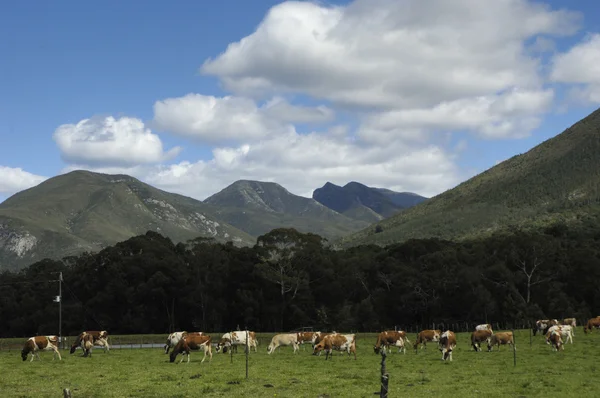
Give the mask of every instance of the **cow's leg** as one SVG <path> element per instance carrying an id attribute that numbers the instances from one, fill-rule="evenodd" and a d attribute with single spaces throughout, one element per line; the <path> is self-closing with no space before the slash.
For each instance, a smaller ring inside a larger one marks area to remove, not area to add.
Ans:
<path id="1" fill-rule="evenodd" d="M 57 356 L 58 356 L 59 360 L 62 360 L 61 354 L 60 353 L 58 347 L 54 346 L 53 351 L 54 349 L 53 359 L 54 361 L 54 357 Z"/>
<path id="2" fill-rule="evenodd" d="M 41 357 L 39 355 L 39 350 L 38 352 L 36 349 L 35 354 L 39 361 L 40 360 L 41 362 Z"/>

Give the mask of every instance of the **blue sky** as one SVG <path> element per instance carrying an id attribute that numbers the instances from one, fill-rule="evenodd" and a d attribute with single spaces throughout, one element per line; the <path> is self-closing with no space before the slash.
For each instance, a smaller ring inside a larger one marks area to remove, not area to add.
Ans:
<path id="1" fill-rule="evenodd" d="M 553 136 L 600 106 L 600 3 L 589 1 L 500 1 L 492 6 L 461 0 L 450 3 L 439 0 L 379 0 L 344 2 L 221 1 L 212 3 L 192 1 L 139 2 L 24 1 L 0 4 L 0 200 L 53 176 L 76 169 L 130 174 L 158 187 L 202 199 L 240 178 L 279 182 L 294 194 L 307 195 L 328 181 L 343 185 L 350 181 L 432 196 Z"/>

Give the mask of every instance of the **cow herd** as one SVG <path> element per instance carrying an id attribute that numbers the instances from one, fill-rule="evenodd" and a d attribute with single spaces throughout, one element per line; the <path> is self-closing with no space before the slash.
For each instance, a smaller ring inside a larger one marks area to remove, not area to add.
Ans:
<path id="1" fill-rule="evenodd" d="M 172 333 L 168 336 L 164 349 L 165 354 L 170 354 L 170 362 L 175 362 L 177 355 L 182 354 L 181 363 L 186 356 L 189 364 L 191 351 L 204 351 L 203 363 L 208 355 L 210 362 L 213 356 L 212 350 L 214 344 L 216 352 L 237 352 L 238 345 L 248 350 L 254 349 L 257 353 L 258 342 L 255 331 L 234 331 L 223 334 L 218 342 L 213 342 L 211 336 L 201 332 L 189 332 L 183 331 Z M 313 355 L 320 355 L 324 352 L 327 361 L 335 350 L 356 358 L 356 334 L 312 332 L 298 332 L 294 333 L 276 334 L 272 339 L 266 350 L 269 355 L 282 346 L 291 346 L 295 355 L 303 344 L 311 344 Z M 397 347 L 399 352 L 406 353 L 406 345 L 412 344 L 415 352 L 426 347 L 427 342 L 438 342 L 438 348 L 441 352 L 443 361 L 452 361 L 452 355 L 457 343 L 455 332 L 448 330 L 423 330 L 417 334 L 414 344 L 410 342 L 405 331 L 390 331 L 380 332 L 373 349 L 376 354 Z M 550 345 L 554 351 L 564 350 L 564 341 L 572 344 L 576 325 L 576 318 L 567 318 L 560 321 L 556 319 L 537 320 L 533 328 L 533 334 L 542 333 L 545 337 L 546 343 Z M 480 324 L 471 334 L 471 345 L 475 351 L 482 351 L 481 344 L 486 342 L 488 351 L 492 351 L 494 346 L 509 345 L 516 350 L 512 331 L 494 333 L 490 324 Z M 30 354 L 32 362 L 35 357 L 39 358 L 39 351 L 53 351 L 53 360 L 57 357 L 62 360 L 58 347 L 58 337 L 53 335 L 31 337 L 25 342 L 21 354 L 24 362 Z M 74 353 L 79 346 L 86 357 L 91 356 L 93 346 L 103 347 L 105 352 L 110 350 L 107 331 L 84 331 L 79 335 L 71 346 L 70 353 Z M 594 329 L 600 329 L 600 316 L 588 320 L 584 328 L 584 333 L 590 333 Z"/>

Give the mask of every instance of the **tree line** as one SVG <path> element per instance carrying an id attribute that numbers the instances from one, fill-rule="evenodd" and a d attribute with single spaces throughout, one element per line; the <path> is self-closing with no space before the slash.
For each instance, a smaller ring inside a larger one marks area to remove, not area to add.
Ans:
<path id="1" fill-rule="evenodd" d="M 537 318 L 576 317 L 581 320 L 600 314 L 600 231 L 595 227 L 572 229 L 559 222 L 540 232 L 525 232 L 518 229 L 482 239 L 457 242 L 435 239 L 415 239 L 385 247 L 371 245 L 338 250 L 322 237 L 289 229 L 276 229 L 259 237 L 254 247 L 240 247 L 203 238 L 177 244 L 155 232 L 148 232 L 100 251 L 56 260 L 44 259 L 19 272 L 0 273 L 0 337 L 58 334 L 57 272 L 63 272 L 62 311 L 62 335 L 74 335 L 83 330 L 107 329 L 111 334 L 165 333 L 177 330 L 224 331 L 239 327 L 268 332 L 287 331 L 306 326 L 321 330 L 358 331 L 379 331 L 396 325 L 446 323 L 466 321 L 526 323 Z"/>

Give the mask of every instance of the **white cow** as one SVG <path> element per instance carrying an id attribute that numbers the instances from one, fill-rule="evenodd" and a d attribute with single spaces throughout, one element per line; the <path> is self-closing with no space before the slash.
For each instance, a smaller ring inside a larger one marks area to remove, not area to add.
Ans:
<path id="1" fill-rule="evenodd" d="M 298 333 L 290 333 L 288 334 L 278 334 L 273 337 L 267 349 L 268 350 L 268 354 L 272 354 L 275 350 L 281 346 L 293 346 L 294 354 L 299 350 Z"/>
<path id="2" fill-rule="evenodd" d="M 476 326 L 475 330 L 488 330 L 493 333 L 492 327 L 491 324 L 481 324 Z"/>
<path id="3" fill-rule="evenodd" d="M 257 348 L 258 342 L 256 338 L 255 332 L 251 331 L 232 331 L 234 332 L 225 333 L 215 348 L 218 353 L 222 347 L 225 354 L 229 348 L 237 348 L 237 346 L 245 346 L 247 341 L 249 348 L 254 348 L 255 352 L 257 352 Z"/>

